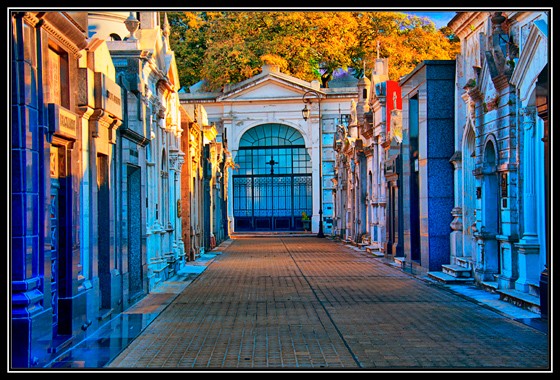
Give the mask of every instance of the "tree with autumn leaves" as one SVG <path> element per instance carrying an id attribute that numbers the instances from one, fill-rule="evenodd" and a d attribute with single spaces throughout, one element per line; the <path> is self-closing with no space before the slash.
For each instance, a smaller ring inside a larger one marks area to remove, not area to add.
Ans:
<path id="1" fill-rule="evenodd" d="M 356 75 L 361 76 L 365 67 L 366 73 L 370 73 L 377 56 L 389 58 L 389 79 L 396 80 L 407 74 L 421 61 L 431 59 L 454 59 L 459 52 L 458 40 L 449 35 L 445 29 L 438 30 L 430 20 L 397 12 L 378 12 L 334 11 L 325 12 L 291 11 L 229 11 L 225 12 L 169 12 L 168 17 L 171 27 L 170 42 L 175 54 L 182 86 L 186 88 L 204 79 L 205 90 L 216 91 L 228 84 L 234 84 L 258 74 L 264 62 L 278 65 L 282 72 L 307 81 L 319 79 L 326 88 L 335 70 L 353 68 Z"/>

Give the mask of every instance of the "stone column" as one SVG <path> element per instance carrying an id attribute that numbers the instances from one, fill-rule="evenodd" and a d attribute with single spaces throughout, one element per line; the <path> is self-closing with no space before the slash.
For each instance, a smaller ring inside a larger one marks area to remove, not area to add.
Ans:
<path id="1" fill-rule="evenodd" d="M 185 250 L 183 238 L 183 227 L 181 219 L 182 218 L 181 205 L 182 201 L 181 186 L 181 178 L 182 166 L 185 162 L 184 155 L 185 157 L 185 152 L 179 151 L 178 155 L 178 159 L 176 163 L 175 182 L 176 192 L 177 196 L 175 208 L 176 224 L 176 229 L 177 255 L 179 259 L 180 263 L 182 263 L 185 256 Z"/>
<path id="2" fill-rule="evenodd" d="M 535 145 L 536 109 L 532 105 L 524 108 L 520 109 L 521 123 L 521 128 L 523 132 L 523 153 L 522 157 L 523 179 L 522 197 L 523 213 L 523 234 L 521 239 L 516 246 L 519 251 L 518 259 L 519 275 L 515 285 L 516 289 L 527 292 L 530 285 L 536 286 L 539 282 L 539 246 L 537 230 L 536 204 Z"/>
<path id="3" fill-rule="evenodd" d="M 459 190 L 464 190 L 462 180 L 463 171 L 462 162 L 462 151 L 455 151 L 450 160 L 454 168 L 454 182 L 455 186 L 454 197 L 454 207 L 451 212 L 453 219 L 450 225 L 452 231 L 450 235 L 450 257 L 452 265 L 456 263 L 456 257 L 463 257 L 463 208 L 462 195 Z"/>
<path id="4" fill-rule="evenodd" d="M 534 107 L 525 107 L 520 110 L 522 118 L 522 126 L 524 133 L 523 144 L 523 180 L 523 213 L 524 215 L 523 236 L 519 244 L 538 244 L 538 237 L 536 229 L 536 203 L 535 148 L 534 146 L 535 134 L 536 115 Z"/>
<path id="5" fill-rule="evenodd" d="M 229 143 L 235 141 L 236 137 L 235 133 L 235 129 L 233 126 L 233 117 L 224 115 L 221 120 L 221 129 L 226 135 L 226 140 L 228 143 L 228 148 L 230 151 L 231 158 L 234 166 L 230 166 L 226 171 L 228 178 L 229 183 L 227 189 L 227 197 L 229 201 L 226 204 L 227 212 L 226 212 L 228 224 L 228 234 L 234 232 L 233 199 L 234 199 L 233 192 L 234 188 L 232 175 L 233 176 L 235 168 L 235 159 L 237 156 L 238 146 L 234 146 Z"/>
<path id="6" fill-rule="evenodd" d="M 94 164 L 90 151 L 90 139 L 89 120 L 94 111 L 93 107 L 81 106 L 77 108 L 77 114 L 80 119 L 82 132 L 80 137 L 81 165 L 82 178 L 80 182 L 79 197 L 82 211 L 80 214 L 80 225 L 85 227 L 80 229 L 80 237 L 82 249 L 81 255 L 82 275 L 89 286 L 92 275 L 91 271 L 92 255 L 91 242 L 93 233 L 91 204 L 92 200 L 92 193 L 91 186 L 93 186 L 91 179 L 91 169 Z"/>
<path id="7" fill-rule="evenodd" d="M 311 140 L 312 182 L 313 195 L 312 220 L 312 233 L 318 233 L 321 220 L 322 205 L 320 201 L 321 198 L 320 193 L 322 188 L 321 184 L 322 180 L 322 163 L 320 150 L 322 149 L 320 128 L 322 128 L 321 121 L 318 113 L 314 114 L 313 110 L 306 124 L 300 129 L 309 131 L 311 129 Z M 311 108 L 315 107 L 315 102 L 312 103 Z M 319 104 L 317 108 L 321 107 Z"/>

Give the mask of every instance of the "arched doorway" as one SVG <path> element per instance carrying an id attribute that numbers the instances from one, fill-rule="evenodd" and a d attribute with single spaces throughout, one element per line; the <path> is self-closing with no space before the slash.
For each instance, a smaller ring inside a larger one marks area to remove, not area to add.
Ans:
<path id="1" fill-rule="evenodd" d="M 257 126 L 244 133 L 240 140 L 238 152 L 234 160 L 239 167 L 233 177 L 233 205 L 234 227 L 235 232 L 250 231 L 280 231 L 303 230 L 302 213 L 312 216 L 312 188 L 311 159 L 307 151 L 303 137 L 299 131 L 286 125 L 270 123 Z"/>
<path id="2" fill-rule="evenodd" d="M 497 165 L 497 155 L 495 145 L 492 140 L 488 140 L 485 146 L 484 153 L 483 181 L 482 214 L 482 225 L 483 231 L 481 231 L 485 240 L 484 269 L 487 279 L 493 279 L 489 276 L 500 274 L 499 246 L 495 236 L 499 234 L 500 215 L 499 210 L 500 203 L 499 201 Z"/>

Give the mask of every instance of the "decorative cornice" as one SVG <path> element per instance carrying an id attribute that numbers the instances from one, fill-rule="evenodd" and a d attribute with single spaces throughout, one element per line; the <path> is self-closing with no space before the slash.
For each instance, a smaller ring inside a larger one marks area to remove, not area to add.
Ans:
<path id="1" fill-rule="evenodd" d="M 28 12 L 19 12 L 26 23 L 30 24 L 32 27 L 36 27 L 40 25 L 43 21 L 43 20 L 35 16 L 35 14 Z"/>
<path id="2" fill-rule="evenodd" d="M 94 139 L 100 137 L 99 132 L 99 125 L 106 127 L 109 131 L 108 138 L 111 143 L 116 143 L 116 135 L 114 131 L 116 129 L 121 125 L 122 121 L 113 117 L 114 116 L 106 112 L 102 109 L 95 109 L 89 118 L 90 124 L 91 135 Z"/>
<path id="3" fill-rule="evenodd" d="M 28 12 L 24 15 L 24 19 L 31 24 L 35 26 L 39 26 L 45 30 L 49 35 L 53 37 L 62 45 L 72 53 L 75 59 L 81 57 L 80 51 L 86 48 L 88 44 L 85 33 L 81 30 L 72 22 L 60 12 Z"/>
<path id="4" fill-rule="evenodd" d="M 476 32 L 478 26 L 487 20 L 488 12 L 458 12 L 458 15 L 454 17 L 448 25 L 453 31 L 457 36 L 458 38 L 462 40 L 471 34 Z"/>
<path id="5" fill-rule="evenodd" d="M 462 160 L 462 152 L 460 151 L 455 151 L 453 155 L 452 156 L 449 161 L 452 163 L 461 162 Z"/>
<path id="6" fill-rule="evenodd" d="M 80 117 L 88 121 L 93 114 L 95 110 L 94 108 L 87 106 L 79 106 L 77 107 L 76 108 L 76 114 Z"/>
<path id="7" fill-rule="evenodd" d="M 124 128 L 120 128 L 119 130 L 122 136 L 127 138 L 129 140 L 143 147 L 147 145 L 148 144 L 150 140 L 145 136 L 138 133 L 132 129 L 126 127 Z"/>
<path id="8" fill-rule="evenodd" d="M 364 138 L 368 139 L 372 137 L 374 132 L 373 126 L 372 126 L 368 123 L 367 123 L 362 126 L 362 130 L 361 134 Z"/>
<path id="9" fill-rule="evenodd" d="M 363 152 L 367 158 L 373 155 L 373 145 L 369 145 L 363 148 Z"/>
<path id="10" fill-rule="evenodd" d="M 478 86 L 471 88 L 467 93 L 473 101 L 480 101 L 484 99 L 484 94 L 483 94 Z"/>
<path id="11" fill-rule="evenodd" d="M 500 91 L 507 88 L 509 85 L 508 76 L 504 74 L 502 74 L 495 77 L 493 77 L 492 80 L 496 89 L 496 90 Z"/>

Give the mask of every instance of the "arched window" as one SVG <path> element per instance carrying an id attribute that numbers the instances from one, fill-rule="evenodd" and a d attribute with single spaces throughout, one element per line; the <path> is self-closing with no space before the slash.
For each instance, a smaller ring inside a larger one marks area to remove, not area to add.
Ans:
<path id="1" fill-rule="evenodd" d="M 295 129 L 285 125 L 279 124 L 265 124 L 253 128 L 247 131 L 240 139 L 239 150 L 235 160 L 239 167 L 238 174 L 254 174 L 296 174 L 311 173 L 311 162 L 310 157 L 307 151 L 303 137 L 300 132 Z"/>
<path id="2" fill-rule="evenodd" d="M 250 129 L 241 137 L 239 146 L 242 147 L 267 146 L 298 145 L 304 146 L 305 144 L 303 137 L 300 132 L 295 129 L 285 125 L 279 124 L 264 124 Z"/>

